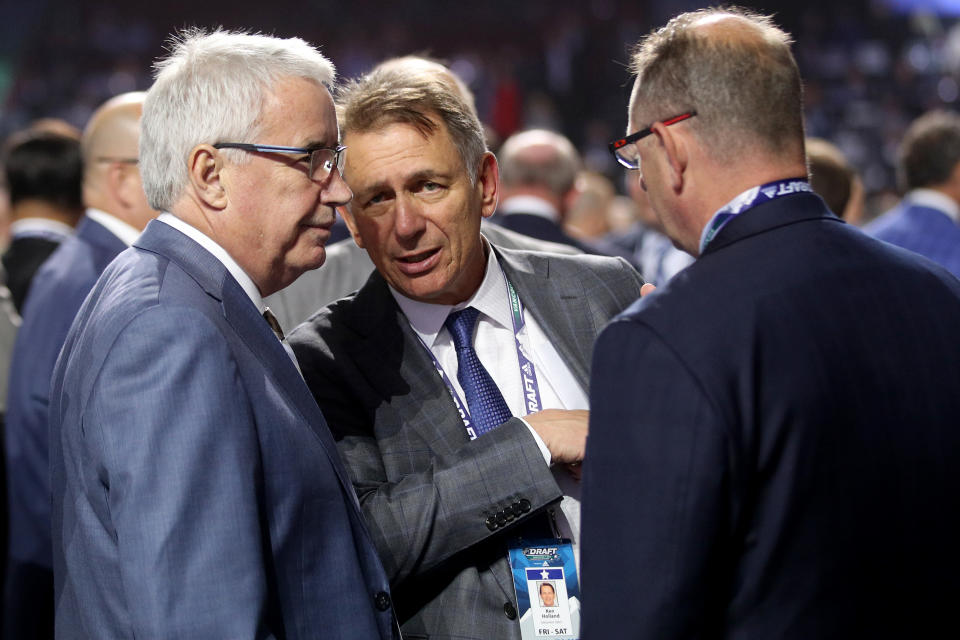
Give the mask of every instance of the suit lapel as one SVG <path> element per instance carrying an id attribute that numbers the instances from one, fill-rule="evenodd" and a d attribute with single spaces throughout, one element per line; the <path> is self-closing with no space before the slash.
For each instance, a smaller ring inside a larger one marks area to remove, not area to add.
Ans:
<path id="1" fill-rule="evenodd" d="M 584 341 L 581 336 L 598 334 L 601 327 L 597 326 L 589 309 L 589 300 L 582 279 L 551 277 L 549 256 L 545 254 L 535 256 L 525 252 L 515 252 L 494 247 L 506 276 L 514 286 L 523 304 L 535 318 L 584 390 L 588 389 L 589 369 L 593 341 Z"/>
<path id="2" fill-rule="evenodd" d="M 360 370 L 364 372 L 370 384 L 396 414 L 398 424 L 419 434 L 436 455 L 451 455 L 469 441 L 455 404 L 419 338 L 412 329 L 390 293 L 387 284 L 375 271 L 358 293 L 352 305 L 354 325 L 362 338 L 351 345 L 351 355 Z"/>
<path id="3" fill-rule="evenodd" d="M 152 221 L 134 246 L 166 256 L 190 275 L 207 294 L 219 302 L 225 321 L 233 328 L 240 340 L 262 364 L 265 374 L 271 377 L 279 390 L 300 414 L 320 441 L 325 453 L 348 494 L 354 496 L 352 486 L 336 451 L 335 443 L 319 408 L 283 347 L 247 295 L 221 262 L 197 243 L 177 230 L 161 222 Z"/>

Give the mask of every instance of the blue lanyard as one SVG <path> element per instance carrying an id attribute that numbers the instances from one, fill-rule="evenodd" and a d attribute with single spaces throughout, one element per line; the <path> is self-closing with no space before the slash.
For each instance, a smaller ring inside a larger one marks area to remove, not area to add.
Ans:
<path id="1" fill-rule="evenodd" d="M 701 255 L 709 244 L 729 221 L 744 212 L 759 205 L 784 196 L 802 192 L 814 192 L 806 178 L 794 178 L 770 182 L 750 189 L 740 194 L 715 213 L 702 232 L 700 242 L 700 251 Z"/>
<path id="2" fill-rule="evenodd" d="M 528 355 L 520 340 L 520 333 L 525 326 L 522 304 L 514 288 L 504 274 L 504 279 L 511 307 L 511 318 L 513 327 L 516 349 L 524 396 L 526 415 L 539 411 L 542 405 L 536 373 L 534 364 Z M 467 433 L 470 440 L 474 440 L 478 435 L 474 429 L 466 403 L 460 397 L 448 376 L 432 351 L 421 339 L 422 343 L 448 390 L 457 408 Z"/>

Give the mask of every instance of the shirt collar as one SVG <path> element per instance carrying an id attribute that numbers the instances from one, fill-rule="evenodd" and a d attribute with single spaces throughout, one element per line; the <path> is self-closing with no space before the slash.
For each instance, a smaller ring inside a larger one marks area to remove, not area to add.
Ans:
<path id="1" fill-rule="evenodd" d="M 74 229 L 69 225 L 59 221 L 46 218 L 31 218 L 18 219 L 10 224 L 10 229 L 11 237 L 26 235 L 40 234 L 65 239 L 74 233 Z"/>
<path id="2" fill-rule="evenodd" d="M 221 262 L 240 285 L 261 314 L 265 307 L 262 296 L 253 281 L 227 252 L 216 242 L 196 228 L 170 213 L 165 212 L 160 214 L 157 219 L 185 234 L 199 244 Z"/>
<path id="3" fill-rule="evenodd" d="M 530 195 L 518 195 L 505 199 L 499 206 L 498 213 L 502 215 L 519 214 L 525 214 L 534 215 L 548 219 L 555 222 L 559 221 L 559 211 L 549 202 L 541 198 Z"/>
<path id="4" fill-rule="evenodd" d="M 504 276 L 495 253 L 484 238 L 488 252 L 487 263 L 484 278 L 476 292 L 466 301 L 456 305 L 440 305 L 413 300 L 398 292 L 391 286 L 390 291 L 413 329 L 428 347 L 432 348 L 450 312 L 472 306 L 496 323 L 504 327 L 512 327 L 510 303 L 504 284 Z"/>
<path id="5" fill-rule="evenodd" d="M 949 216 L 956 224 L 960 224 L 960 207 L 952 198 L 941 192 L 931 189 L 920 188 L 912 190 L 907 194 L 906 198 L 910 203 L 939 210 Z"/>
<path id="6" fill-rule="evenodd" d="M 129 224 L 113 215 L 101 210 L 94 208 L 88 208 L 86 211 L 86 216 L 104 227 L 128 246 L 132 245 L 140 235 L 140 231 Z"/>

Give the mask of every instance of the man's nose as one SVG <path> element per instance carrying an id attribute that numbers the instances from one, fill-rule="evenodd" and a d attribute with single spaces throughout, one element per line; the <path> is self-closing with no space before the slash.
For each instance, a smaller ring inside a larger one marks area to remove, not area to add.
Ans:
<path id="1" fill-rule="evenodd" d="M 353 195 L 352 191 L 345 181 L 339 170 L 334 168 L 327 182 L 323 187 L 321 193 L 321 202 L 325 205 L 335 207 L 347 205 L 352 199 Z"/>
<path id="2" fill-rule="evenodd" d="M 407 238 L 413 237 L 422 232 L 425 226 L 425 221 L 420 208 L 418 204 L 409 199 L 401 196 L 397 198 L 396 205 L 394 226 L 395 232 L 398 237 Z"/>

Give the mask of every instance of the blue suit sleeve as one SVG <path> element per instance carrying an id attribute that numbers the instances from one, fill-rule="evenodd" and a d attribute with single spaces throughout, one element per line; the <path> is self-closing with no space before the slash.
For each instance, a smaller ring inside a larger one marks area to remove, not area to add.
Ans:
<path id="1" fill-rule="evenodd" d="M 711 599 L 719 580 L 729 524 L 729 488 L 728 441 L 710 401 L 694 376 L 676 354 L 642 323 L 623 319 L 610 324 L 597 341 L 592 368 L 590 429 L 584 466 L 582 571 L 584 638 L 694 638 L 721 613 Z"/>
<path id="2" fill-rule="evenodd" d="M 140 314 L 120 333 L 104 362 L 84 412 L 85 444 L 100 461 L 99 480 L 108 495 L 111 533 L 119 550 L 121 573 L 133 638 L 263 638 L 266 634 L 262 618 L 267 589 L 264 550 L 267 537 L 259 507 L 260 470 L 258 440 L 249 401 L 226 337 L 202 314 L 184 308 L 156 307 Z"/>

